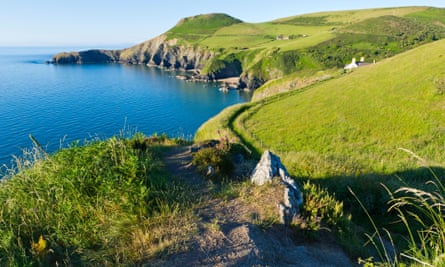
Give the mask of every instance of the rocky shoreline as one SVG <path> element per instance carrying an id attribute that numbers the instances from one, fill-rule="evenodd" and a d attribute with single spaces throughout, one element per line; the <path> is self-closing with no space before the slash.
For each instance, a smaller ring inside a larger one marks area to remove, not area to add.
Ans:
<path id="1" fill-rule="evenodd" d="M 244 73 L 241 64 L 238 60 L 224 61 L 217 59 L 218 53 L 214 51 L 198 47 L 179 45 L 177 39 L 168 39 L 166 35 L 162 35 L 132 47 L 120 50 L 100 50 L 100 49 L 75 52 L 65 52 L 54 55 L 52 59 L 49 63 L 54 64 L 108 64 L 112 63 L 123 64 L 141 64 L 150 67 L 156 67 L 168 70 L 184 71 L 186 74 L 177 76 L 177 78 L 188 81 L 205 82 L 220 82 L 222 90 L 238 89 L 241 90 L 254 90 L 261 86 L 265 81 L 256 78 Z M 210 71 L 204 72 L 203 70 L 214 62 L 222 66 Z"/>
<path id="2" fill-rule="evenodd" d="M 219 85 L 219 89 L 220 91 L 227 92 L 233 90 L 237 90 L 250 91 L 250 89 L 248 88 L 242 88 L 241 85 L 241 76 L 225 78 L 213 80 L 192 73 L 190 74 L 180 74 L 175 76 L 177 79 L 189 82 L 197 82 L 212 83 L 216 83 Z"/>

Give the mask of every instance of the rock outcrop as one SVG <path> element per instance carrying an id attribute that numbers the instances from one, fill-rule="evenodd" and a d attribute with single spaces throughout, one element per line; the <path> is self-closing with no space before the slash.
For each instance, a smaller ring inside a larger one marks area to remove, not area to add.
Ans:
<path id="1" fill-rule="evenodd" d="M 287 225 L 291 223 L 295 217 L 299 214 L 299 208 L 303 202 L 302 194 L 295 182 L 290 176 L 285 167 L 282 163 L 279 157 L 268 150 L 266 150 L 263 154 L 260 161 L 254 170 L 251 177 L 251 182 L 260 186 L 266 183 L 271 183 L 274 177 L 279 177 L 282 183 L 285 187 L 283 201 L 278 206 L 282 223 Z"/>
<path id="2" fill-rule="evenodd" d="M 203 68 L 205 64 L 215 56 L 215 52 L 197 47 L 182 45 L 177 45 L 177 39 L 168 40 L 166 35 L 162 35 L 155 38 L 132 47 L 121 50 L 91 50 L 79 52 L 61 53 L 54 56 L 52 62 L 56 64 L 80 64 L 103 63 L 145 64 L 151 66 L 155 66 L 168 69 L 187 70 L 199 70 Z"/>
<path id="3" fill-rule="evenodd" d="M 240 78 L 240 87 L 243 88 L 251 89 L 253 90 L 258 88 L 262 86 L 266 81 L 261 78 L 255 76 L 251 74 L 247 73 L 248 74 L 243 74 Z"/>
<path id="4" fill-rule="evenodd" d="M 146 64 L 152 66 L 156 66 L 168 69 L 191 70 L 201 70 L 207 62 L 215 56 L 215 52 L 198 47 L 183 45 L 178 45 L 178 39 L 168 39 L 166 35 L 162 35 L 138 45 L 122 50 L 119 60 L 120 63 L 141 64 Z"/>
<path id="5" fill-rule="evenodd" d="M 77 52 L 65 52 L 55 55 L 51 62 L 55 64 L 96 64 L 111 63 L 134 64 L 143 64 L 149 66 L 159 67 L 164 69 L 173 70 L 191 71 L 189 75 L 183 77 L 188 80 L 205 81 L 203 82 L 216 81 L 222 79 L 240 76 L 243 70 L 240 61 L 236 59 L 226 60 L 216 59 L 217 52 L 197 46 L 185 45 L 179 45 L 177 39 L 168 39 L 167 35 L 162 35 L 155 38 L 135 46 L 121 50 L 92 50 Z M 214 68 L 207 73 L 202 73 L 202 70 L 208 65 Z M 243 83 L 243 88 L 256 89 L 258 86 L 254 88 L 248 88 L 252 83 Z"/>
<path id="6" fill-rule="evenodd" d="M 119 61 L 120 51 L 118 50 L 86 50 L 88 51 L 74 52 L 66 52 L 60 53 L 54 56 L 51 63 L 60 64 L 95 64 L 114 63 Z"/>

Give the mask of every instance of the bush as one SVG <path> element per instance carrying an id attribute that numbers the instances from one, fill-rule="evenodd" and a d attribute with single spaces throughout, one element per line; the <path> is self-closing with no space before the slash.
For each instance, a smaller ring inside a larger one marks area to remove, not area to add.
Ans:
<path id="1" fill-rule="evenodd" d="M 339 201 L 325 189 L 306 181 L 303 187 L 304 197 L 303 209 L 301 213 L 306 225 L 307 230 L 316 231 L 320 229 L 324 225 L 338 233 L 346 232 L 349 231 L 351 217 L 350 215 L 346 216 L 343 211 L 343 203 Z"/>
<path id="2" fill-rule="evenodd" d="M 234 166 L 231 160 L 229 151 L 222 149 L 218 147 L 212 147 L 199 150 L 193 157 L 193 163 L 201 174 L 207 175 L 218 179 L 225 178 L 229 177 L 233 172 Z M 209 172 L 209 168 L 213 168 L 214 172 L 212 173 Z"/>
<path id="3" fill-rule="evenodd" d="M 229 178 L 234 174 L 240 174 L 235 169 L 235 167 L 242 167 L 244 162 L 250 155 L 246 150 L 245 146 L 236 143 L 232 143 L 227 136 L 222 136 L 218 130 L 218 135 L 220 136 L 220 140 L 212 140 L 200 142 L 200 144 L 195 144 L 202 149 L 197 151 L 193 157 L 192 164 L 196 166 L 199 172 L 204 175 L 215 178 L 218 180 Z M 209 167 L 213 169 L 213 173 L 209 173 Z"/>

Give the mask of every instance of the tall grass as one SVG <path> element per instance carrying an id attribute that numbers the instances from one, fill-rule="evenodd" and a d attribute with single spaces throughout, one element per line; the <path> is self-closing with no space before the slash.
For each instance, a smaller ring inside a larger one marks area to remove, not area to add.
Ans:
<path id="1" fill-rule="evenodd" d="M 75 144 L 50 156 L 37 145 L 29 152 L 23 160 L 17 160 L 17 169 L 4 178 L 0 186 L 0 266 L 69 265 L 95 266 L 136 265 L 159 253 L 165 253 L 179 248 L 179 245 L 193 229 L 190 222 L 191 215 L 187 212 L 189 202 L 183 187 L 168 177 L 162 170 L 162 165 L 158 157 L 154 146 L 145 144 L 145 140 L 141 134 L 132 139 L 114 138 L 104 141 L 91 141 L 82 146 Z"/>
<path id="2" fill-rule="evenodd" d="M 395 211 L 404 225 L 409 236 L 408 241 L 409 245 L 409 249 L 399 255 L 403 259 L 407 259 L 415 264 L 422 266 L 445 266 L 445 219 L 444 215 L 445 201 L 445 188 L 438 176 L 435 181 L 429 181 L 428 184 L 434 189 L 430 190 L 425 190 L 409 187 L 403 187 L 390 194 L 391 198 L 389 211 Z"/>
<path id="3" fill-rule="evenodd" d="M 383 185 L 390 196 L 388 212 L 396 215 L 398 219 L 396 223 L 403 225 L 403 230 L 404 237 L 403 244 L 407 244 L 406 248 L 401 248 L 398 241 L 399 247 L 396 247 L 395 237 L 396 233 L 386 229 L 380 229 L 377 225 L 374 218 L 367 210 L 365 206 L 356 194 L 350 189 L 349 189 L 367 215 L 374 230 L 374 234 L 367 234 L 368 240 L 375 247 L 379 259 L 374 259 L 370 258 L 362 262 L 367 266 L 426 266 L 430 267 L 441 266 L 445 266 L 445 216 L 444 212 L 445 202 L 445 187 L 442 179 L 435 174 L 434 170 L 430 169 L 433 179 L 426 182 L 423 188 L 405 186 L 392 190 Z M 419 160 L 425 161 L 410 151 L 409 151 L 407 151 Z"/>

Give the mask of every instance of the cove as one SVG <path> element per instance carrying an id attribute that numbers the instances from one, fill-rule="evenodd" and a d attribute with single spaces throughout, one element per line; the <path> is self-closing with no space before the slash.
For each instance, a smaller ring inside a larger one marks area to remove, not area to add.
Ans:
<path id="1" fill-rule="evenodd" d="M 10 164 L 14 154 L 20 156 L 22 150 L 31 147 L 32 143 L 28 136 L 32 134 L 48 152 L 53 152 L 77 140 L 90 140 L 96 138 L 104 139 L 120 133 L 124 128 L 150 135 L 154 133 L 165 133 L 169 136 L 191 138 L 200 125 L 226 107 L 234 104 L 249 101 L 250 94 L 236 91 L 220 92 L 217 84 L 197 83 L 183 81 L 176 78 L 176 73 L 139 65 L 108 64 L 104 65 L 53 65 L 44 63 L 56 52 L 70 50 L 66 48 L 0 48 L 0 165 Z"/>

